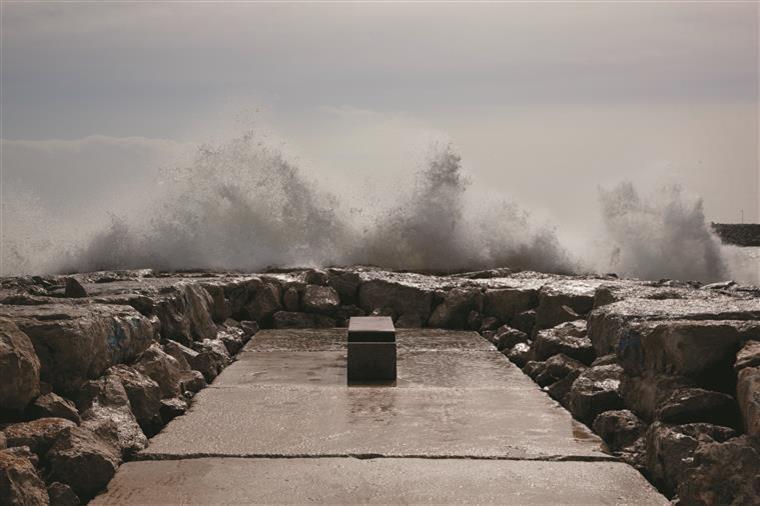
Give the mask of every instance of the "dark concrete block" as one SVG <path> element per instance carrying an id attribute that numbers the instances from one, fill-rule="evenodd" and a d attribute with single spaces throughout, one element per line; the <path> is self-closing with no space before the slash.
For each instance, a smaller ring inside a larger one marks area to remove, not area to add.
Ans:
<path id="1" fill-rule="evenodd" d="M 391 317 L 351 317 L 349 322 L 348 335 L 348 342 L 395 342 L 395 329 Z"/>
<path id="2" fill-rule="evenodd" d="M 349 342 L 347 358 L 347 378 L 349 383 L 387 382 L 396 380 L 397 375 L 396 342 L 376 342 L 372 343 L 356 342 Z"/>

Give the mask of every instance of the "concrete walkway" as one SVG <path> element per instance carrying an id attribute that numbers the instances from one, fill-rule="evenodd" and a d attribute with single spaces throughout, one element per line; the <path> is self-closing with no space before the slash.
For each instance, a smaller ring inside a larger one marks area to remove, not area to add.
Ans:
<path id="1" fill-rule="evenodd" d="M 634 469 L 601 452 L 601 442 L 476 333 L 426 330 L 398 331 L 398 381 L 393 386 L 349 387 L 345 384 L 345 330 L 321 330 L 261 331 L 212 385 L 199 394 L 190 413 L 173 421 L 138 458 L 142 460 L 123 465 L 107 490 L 93 504 L 240 503 L 480 503 L 667 504 L 667 500 L 653 489 Z"/>

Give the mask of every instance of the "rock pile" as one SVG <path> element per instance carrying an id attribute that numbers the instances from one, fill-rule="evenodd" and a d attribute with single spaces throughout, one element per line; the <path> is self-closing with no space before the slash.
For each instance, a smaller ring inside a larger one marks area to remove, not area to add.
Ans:
<path id="1" fill-rule="evenodd" d="M 74 504 L 88 500 L 103 489 L 121 462 L 140 451 L 165 424 L 186 411 L 193 395 L 214 379 L 259 328 L 303 328 L 344 326 L 352 315 L 391 315 L 397 327 L 436 327 L 478 330 L 550 395 L 601 436 L 614 454 L 638 468 L 664 491 L 689 503 L 756 502 L 760 499 L 758 464 L 760 460 L 760 293 L 731 284 L 702 287 L 693 283 L 651 283 L 607 277 L 560 276 L 500 269 L 449 276 L 433 276 L 357 267 L 291 271 L 252 275 L 228 273 L 159 274 L 148 270 L 91 273 L 64 277 L 5 278 L 0 285 L 0 377 L 10 380 L 0 383 L 0 497 L 27 504 Z"/>

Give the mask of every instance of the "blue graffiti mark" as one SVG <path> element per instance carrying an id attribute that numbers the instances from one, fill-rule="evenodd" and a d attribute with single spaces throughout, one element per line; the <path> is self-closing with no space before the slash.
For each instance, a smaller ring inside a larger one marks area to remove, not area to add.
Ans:
<path id="1" fill-rule="evenodd" d="M 128 337 L 117 319 L 113 319 L 112 324 L 112 333 L 108 335 L 107 342 L 109 350 L 117 361 L 121 360 L 124 347 Z"/>

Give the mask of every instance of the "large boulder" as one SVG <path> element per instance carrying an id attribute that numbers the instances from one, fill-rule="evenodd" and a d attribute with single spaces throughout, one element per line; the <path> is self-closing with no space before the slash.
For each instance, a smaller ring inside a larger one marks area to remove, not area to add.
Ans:
<path id="1" fill-rule="evenodd" d="M 738 407 L 735 399 L 728 394 L 697 388 L 681 388 L 673 391 L 658 405 L 656 412 L 656 418 L 663 422 L 677 424 L 703 422 L 732 427 L 738 427 Z"/>
<path id="2" fill-rule="evenodd" d="M 742 436 L 723 442 L 706 442 L 699 444 L 693 455 L 693 463 L 689 471 L 682 479 L 677 488 L 680 503 L 698 505 L 713 505 L 722 504 L 741 505 L 760 504 L 760 448 L 757 440 L 746 436 Z"/>
<path id="3" fill-rule="evenodd" d="M 735 371 L 739 372 L 741 370 L 747 367 L 760 367 L 760 340 L 751 340 L 746 342 L 737 354 L 734 366 Z"/>
<path id="4" fill-rule="evenodd" d="M 60 482 L 70 486 L 79 497 L 86 502 L 102 490 L 114 475 L 121 461 L 118 451 L 103 441 L 91 431 L 83 427 L 73 427 L 64 430 L 47 454 L 51 480 Z"/>
<path id="5" fill-rule="evenodd" d="M 356 304 L 358 297 L 358 291 L 361 284 L 361 277 L 355 272 L 332 268 L 327 270 L 328 280 L 328 285 L 336 290 L 342 302 L 349 305 Z"/>
<path id="6" fill-rule="evenodd" d="M 154 310 L 160 321 L 161 334 L 163 339 L 172 339 L 187 344 L 196 340 L 216 336 L 216 327 L 212 317 L 214 310 L 215 304 L 210 293 L 196 282 L 189 281 L 176 283 L 162 290 L 160 295 L 156 302 Z"/>
<path id="7" fill-rule="evenodd" d="M 312 313 L 293 312 L 285 311 L 277 311 L 273 317 L 273 325 L 275 329 L 322 328 L 328 328 L 335 327 L 336 323 L 334 319 L 323 315 Z"/>
<path id="8" fill-rule="evenodd" d="M 360 285 L 358 297 L 359 305 L 365 312 L 370 313 L 377 309 L 388 308 L 392 310 L 394 315 L 400 316 L 410 312 L 419 315 L 423 323 L 426 323 L 431 313 L 433 301 L 433 291 L 409 284 L 382 279 L 369 279 Z"/>
<path id="9" fill-rule="evenodd" d="M 632 445 L 640 438 L 644 435 L 646 428 L 645 424 L 633 413 L 629 410 L 615 410 L 604 412 L 598 415 L 593 423 L 593 429 L 605 442 L 611 450 L 615 451 Z"/>
<path id="10" fill-rule="evenodd" d="M 262 277 L 254 277 L 236 281 L 225 286 L 225 294 L 229 301 L 231 316 L 238 320 L 253 320 L 262 323 L 267 323 L 274 313 L 282 308 L 282 292 L 280 284 L 274 279 Z"/>
<path id="11" fill-rule="evenodd" d="M 538 297 L 538 305 L 536 309 L 536 326 L 538 330 L 551 328 L 561 323 L 576 320 L 580 316 L 586 315 L 593 309 L 594 293 L 598 283 L 593 283 L 582 280 L 567 280 L 563 281 L 550 283 L 541 288 Z"/>
<path id="12" fill-rule="evenodd" d="M 656 417 L 656 411 L 663 402 L 676 391 L 681 389 L 695 386 L 694 382 L 681 376 L 673 376 L 647 371 L 642 376 L 623 375 L 621 381 L 621 393 L 625 405 L 639 416 L 648 422 L 653 421 Z"/>
<path id="13" fill-rule="evenodd" d="M 4 379 L 0 383 L 0 410 L 15 411 L 22 411 L 30 401 L 39 395 L 40 381 L 40 364 L 31 341 L 27 335 L 20 330 L 13 321 L 6 318 L 0 318 L 0 378 Z"/>
<path id="14" fill-rule="evenodd" d="M 212 320 L 217 323 L 223 323 L 230 315 L 230 310 L 225 297 L 224 290 L 224 284 L 220 282 L 205 282 L 199 284 L 208 294 L 210 298 L 210 304 L 209 308 L 211 313 Z"/>
<path id="15" fill-rule="evenodd" d="M 587 369 L 575 380 L 568 395 L 569 409 L 577 419 L 590 426 L 598 414 L 606 411 L 615 410 L 623 408 L 620 394 L 620 380 L 623 373 L 622 368 L 617 365 L 606 365 Z"/>
<path id="16" fill-rule="evenodd" d="M 530 353 L 530 343 L 518 343 L 509 349 L 505 349 L 501 352 L 513 363 L 519 367 L 524 367 L 527 363 L 529 359 Z"/>
<path id="17" fill-rule="evenodd" d="M 439 328 L 455 328 L 459 329 L 467 327 L 467 319 L 470 312 L 473 311 L 481 312 L 483 305 L 483 294 L 479 288 L 454 288 L 446 293 L 443 300 L 435 309 L 431 315 L 428 322 L 428 326 Z"/>
<path id="18" fill-rule="evenodd" d="M 700 443 L 719 442 L 726 441 L 737 434 L 730 428 L 701 423 L 678 425 L 673 426 L 655 422 L 647 430 L 646 443 L 647 468 L 653 481 L 668 494 L 673 494 L 681 482 L 690 474 L 693 463 L 693 454 Z"/>
<path id="19" fill-rule="evenodd" d="M 79 498 L 70 486 L 59 482 L 54 482 L 47 486 L 48 495 L 50 500 L 50 506 L 78 506 L 82 503 Z"/>
<path id="20" fill-rule="evenodd" d="M 512 349 L 511 348 L 519 343 L 526 343 L 529 341 L 529 337 L 526 333 L 506 325 L 503 325 L 498 328 L 492 339 L 499 351 Z"/>
<path id="21" fill-rule="evenodd" d="M 551 356 L 546 362 L 542 362 L 543 366 L 533 379 L 542 387 L 550 385 L 572 374 L 576 379 L 587 367 L 580 362 L 572 358 L 562 354 Z"/>
<path id="22" fill-rule="evenodd" d="M 747 367 L 739 371 L 737 386 L 737 398 L 743 421 L 745 432 L 752 436 L 760 437 L 760 367 Z"/>
<path id="23" fill-rule="evenodd" d="M 28 410 L 32 418 L 62 418 L 70 420 L 78 425 L 80 422 L 80 417 L 75 405 L 73 402 L 58 395 L 52 392 L 39 396 L 29 407 Z"/>
<path id="24" fill-rule="evenodd" d="M 109 366 L 133 360 L 151 344 L 154 332 L 151 322 L 131 307 L 95 304 L 80 305 L 66 304 L 44 304 L 35 306 L 0 306 L 0 314 L 12 318 L 21 330 L 31 339 L 41 364 L 40 376 L 43 381 L 51 384 L 57 393 L 75 393 L 84 381 L 101 376 Z"/>
<path id="25" fill-rule="evenodd" d="M 517 287 L 513 288 L 490 289 L 485 292 L 483 300 L 483 314 L 497 318 L 501 321 L 512 322 L 518 314 L 531 310 L 538 304 L 538 289 L 532 288 L 522 288 Z M 531 330 L 525 330 L 528 334 Z"/>
<path id="26" fill-rule="evenodd" d="M 198 355 L 187 357 L 192 369 L 196 370 L 202 373 L 207 382 L 211 382 L 231 361 L 231 358 L 224 343 L 218 339 L 206 339 L 199 343 L 195 343 L 194 348 Z"/>
<path id="27" fill-rule="evenodd" d="M 158 384 L 161 389 L 162 397 L 169 398 L 178 396 L 180 393 L 180 372 L 181 368 L 179 362 L 173 357 L 162 350 L 158 344 L 153 344 L 142 354 L 139 360 L 134 366 L 138 371 L 154 380 Z"/>
<path id="28" fill-rule="evenodd" d="M 327 286 L 322 286 L 310 284 L 306 286 L 301 297 L 301 304 L 305 311 L 315 313 L 330 314 L 335 312 L 340 307 L 340 299 L 338 293 L 334 288 Z"/>
<path id="29" fill-rule="evenodd" d="M 160 416 L 161 398 L 161 388 L 153 379 L 131 367 L 123 365 L 119 365 L 109 368 L 108 375 L 118 378 L 126 393 L 135 418 L 145 434 L 152 436 L 160 430 L 162 423 Z"/>
<path id="30" fill-rule="evenodd" d="M 42 418 L 37 420 L 13 424 L 6 427 L 3 431 L 4 432 L 8 447 L 14 447 L 25 446 L 40 457 L 44 456 L 63 430 L 67 428 L 77 426 L 74 422 L 60 418 Z"/>
<path id="31" fill-rule="evenodd" d="M 535 360 L 545 360 L 554 355 L 563 354 L 575 359 L 587 365 L 591 364 L 596 356 L 590 340 L 586 335 L 586 323 L 584 319 L 563 323 L 550 329 L 539 331 L 536 336 L 532 346 L 532 350 Z"/>
<path id="32" fill-rule="evenodd" d="M 83 298 L 88 296 L 87 292 L 80 282 L 76 279 L 72 277 L 67 277 L 65 280 L 65 287 L 64 296 L 70 298 Z"/>
<path id="33" fill-rule="evenodd" d="M 8 450 L 0 450 L 0 503 L 12 506 L 47 506 L 49 502 L 48 494 L 44 483 L 37 474 L 35 467 L 29 459 Z"/>

